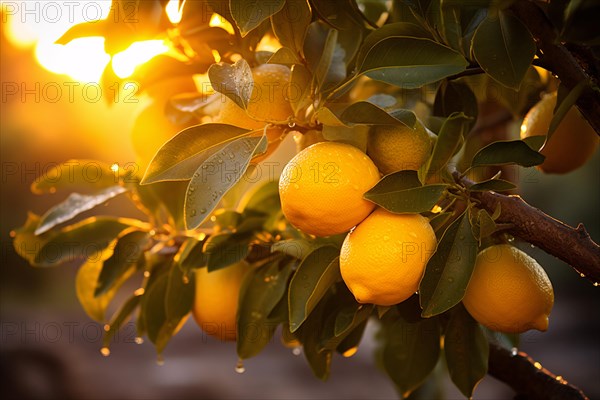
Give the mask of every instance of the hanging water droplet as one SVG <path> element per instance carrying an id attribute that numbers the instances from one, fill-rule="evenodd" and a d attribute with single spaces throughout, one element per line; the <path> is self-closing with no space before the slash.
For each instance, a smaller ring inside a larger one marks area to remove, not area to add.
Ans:
<path id="1" fill-rule="evenodd" d="M 159 354 L 157 357 L 157 358 L 156 362 L 158 366 L 163 366 L 165 361 L 164 360 L 163 356 L 161 355 L 163 354 Z"/>
<path id="2" fill-rule="evenodd" d="M 144 343 L 144 339 L 141 337 L 136 337 L 134 340 L 136 344 L 140 345 Z"/>
<path id="3" fill-rule="evenodd" d="M 150 277 L 150 272 L 148 271 L 144 271 L 143 276 L 146 278 Z"/>
<path id="4" fill-rule="evenodd" d="M 600 284 L 597 282 L 595 282 L 594 281 L 593 286 L 598 287 Z"/>
<path id="5" fill-rule="evenodd" d="M 302 351 L 302 347 L 301 346 L 297 346 L 292 349 L 292 353 L 294 356 L 298 356 L 301 355 Z"/>
<path id="6" fill-rule="evenodd" d="M 188 283 L 189 285 L 190 280 L 188 276 L 187 275 L 183 275 L 185 276 L 182 276 L 182 282 L 187 285 Z"/>
<path id="7" fill-rule="evenodd" d="M 110 354 L 110 349 L 108 347 L 104 347 L 100 349 L 100 353 L 105 357 L 108 357 Z"/>
<path id="8" fill-rule="evenodd" d="M 111 327 L 109 324 L 105 324 L 103 327 L 103 328 L 105 332 L 109 332 Z"/>
<path id="9" fill-rule="evenodd" d="M 534 365 L 534 367 L 540 370 L 542 369 L 542 367 L 541 363 L 537 362 L 535 362 Z"/>
<path id="10" fill-rule="evenodd" d="M 518 349 L 515 347 L 514 346 L 511 350 L 511 356 L 517 356 L 518 352 Z"/>
<path id="11" fill-rule="evenodd" d="M 583 278 L 585 278 L 585 274 L 584 273 L 580 273 L 580 277 Z"/>
<path id="12" fill-rule="evenodd" d="M 245 372 L 245 368 L 243 364 L 243 360 L 242 359 L 238 359 L 238 360 L 235 367 L 235 372 L 241 374 Z"/>
<path id="13" fill-rule="evenodd" d="M 345 351 L 342 355 L 347 358 L 352 357 L 358 351 L 358 347 L 356 346 Z"/>

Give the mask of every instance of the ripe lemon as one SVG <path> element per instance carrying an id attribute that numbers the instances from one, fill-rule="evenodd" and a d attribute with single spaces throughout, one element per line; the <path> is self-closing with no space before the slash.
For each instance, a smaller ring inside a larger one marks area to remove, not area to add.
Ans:
<path id="1" fill-rule="evenodd" d="M 367 149 L 367 153 L 372 159 L 382 173 L 387 174 L 402 170 L 417 170 L 423 165 L 430 155 L 432 147 L 431 138 L 422 124 L 418 120 L 415 129 L 403 125 L 395 126 L 375 126 L 369 134 Z"/>
<path id="2" fill-rule="evenodd" d="M 560 174 L 571 172 L 586 163 L 596 150 L 600 141 L 599 137 L 575 107 L 571 107 L 541 151 L 546 158 L 538 168 L 544 172 Z M 547 134 L 549 129 L 557 99 L 557 92 L 545 95 L 527 114 L 521 126 L 521 138 Z"/>
<path id="3" fill-rule="evenodd" d="M 367 155 L 351 145 L 335 142 L 322 142 L 311 145 L 299 153 L 287 164 L 282 173 L 279 184 L 279 190 L 283 212 L 290 223 L 304 232 L 316 236 L 328 236 L 346 232 L 366 218 L 375 207 L 373 203 L 363 199 L 363 194 L 378 182 L 380 175 L 376 167 Z"/>
<path id="4" fill-rule="evenodd" d="M 192 311 L 194 319 L 203 331 L 212 336 L 224 341 L 236 341 L 236 323 L 239 293 L 244 276 L 250 267 L 246 262 L 242 262 L 211 272 L 206 268 L 200 268 L 195 272 L 196 286 L 195 300 Z"/>
<path id="5" fill-rule="evenodd" d="M 508 333 L 521 333 L 531 329 L 546 331 L 548 327 L 548 317 L 554 302 L 554 295 L 551 283 L 543 268 L 530 256 L 509 244 L 491 246 L 483 250 L 477 257 L 475 268 L 464 297 L 463 302 L 470 314 L 478 321 L 490 329 Z"/>
<path id="6" fill-rule="evenodd" d="M 407 299 L 416 292 L 428 261 L 435 251 L 437 244 L 436 236 L 428 220 L 419 214 L 393 214 L 379 207 L 352 231 L 347 236 L 342 245 L 340 257 L 340 271 L 344 281 L 359 303 L 371 303 L 384 306 L 394 305 Z"/>

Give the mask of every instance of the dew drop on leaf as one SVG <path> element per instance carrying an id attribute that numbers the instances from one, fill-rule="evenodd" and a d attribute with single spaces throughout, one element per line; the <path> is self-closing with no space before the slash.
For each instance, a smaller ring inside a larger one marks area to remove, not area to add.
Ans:
<path id="1" fill-rule="evenodd" d="M 163 366 L 165 362 L 163 357 L 160 353 L 157 357 L 157 358 L 156 362 L 158 366 Z"/>
<path id="2" fill-rule="evenodd" d="M 192 217 L 196 216 L 197 213 L 195 209 L 194 209 L 192 210 L 191 210 L 190 214 Z"/>
<path id="3" fill-rule="evenodd" d="M 518 349 L 515 347 L 514 346 L 511 350 L 511 356 L 517 356 L 518 352 Z"/>
<path id="4" fill-rule="evenodd" d="M 203 214 L 205 214 L 207 210 L 203 208 L 201 210 L 200 208 L 200 213 Z"/>

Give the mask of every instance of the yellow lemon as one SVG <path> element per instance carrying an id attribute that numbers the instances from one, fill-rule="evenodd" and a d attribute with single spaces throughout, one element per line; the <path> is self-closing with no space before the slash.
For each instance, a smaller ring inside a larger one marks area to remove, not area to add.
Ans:
<path id="1" fill-rule="evenodd" d="M 372 159 L 382 173 L 387 174 L 402 170 L 417 170 L 423 165 L 430 155 L 432 147 L 432 141 L 423 125 L 418 120 L 414 129 L 404 125 L 392 126 L 375 126 L 369 134 L 367 149 L 367 153 Z"/>
<path id="2" fill-rule="evenodd" d="M 544 172 L 560 174 L 571 172 L 586 163 L 596 150 L 600 141 L 599 137 L 575 107 L 571 107 L 541 151 L 546 158 L 538 168 Z M 553 115 L 557 100 L 557 92 L 545 95 L 527 114 L 521 126 L 521 138 L 540 135 L 547 135 Z"/>
<path id="3" fill-rule="evenodd" d="M 394 214 L 379 208 L 348 234 L 343 243 L 340 256 L 340 269 L 343 280 L 359 303 L 371 303 L 384 306 L 394 305 L 407 299 L 416 292 L 428 261 L 435 251 L 437 244 L 436 236 L 428 220 L 419 214 Z"/>
<path id="4" fill-rule="evenodd" d="M 282 173 L 279 184 L 279 190 L 283 212 L 290 223 L 307 234 L 324 237 L 346 232 L 366 218 L 375 207 L 373 203 L 363 199 L 363 194 L 378 182 L 380 175 L 376 167 L 368 156 L 352 145 L 335 142 L 322 142 L 311 145 L 299 153 L 287 164 Z"/>
<path id="5" fill-rule="evenodd" d="M 543 268 L 530 256 L 513 246 L 505 244 L 491 246 L 483 250 L 477 257 L 475 268 L 464 297 L 463 302 L 470 314 L 479 322 L 490 329 L 508 333 L 521 333 L 531 329 L 546 331 L 548 327 L 548 318 L 554 302 L 554 295 L 551 283 Z"/>
<path id="6" fill-rule="evenodd" d="M 196 322 L 205 333 L 225 341 L 236 341 L 236 323 L 239 293 L 244 276 L 250 267 L 245 261 L 208 273 L 206 266 L 195 271 L 196 286 L 195 299 L 192 313 Z"/>

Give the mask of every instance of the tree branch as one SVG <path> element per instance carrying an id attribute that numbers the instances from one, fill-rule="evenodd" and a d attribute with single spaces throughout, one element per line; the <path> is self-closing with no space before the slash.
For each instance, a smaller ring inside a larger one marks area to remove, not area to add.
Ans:
<path id="1" fill-rule="evenodd" d="M 594 242 L 581 223 L 577 228 L 573 228 L 557 220 L 525 202 L 519 195 L 505 195 L 493 192 L 472 192 L 471 197 L 480 202 L 483 208 L 492 214 L 499 206 L 501 211 L 497 222 L 511 224 L 510 233 L 534 245 L 564 261 L 570 265 L 577 271 L 595 284 L 600 281 L 600 246 Z M 468 187 L 474 183 L 466 178 L 459 178 L 459 174 L 455 171 L 454 176 L 460 183 Z"/>
<path id="2" fill-rule="evenodd" d="M 526 354 L 522 352 L 515 354 L 508 350 L 498 345 L 490 343 L 489 363 L 488 374 L 509 385 L 518 394 L 528 399 L 559 400 L 587 400 L 588 398 L 580 389 L 570 384 L 560 376 L 555 375 L 538 364 Z"/>
<path id="3" fill-rule="evenodd" d="M 561 82 L 569 91 L 582 81 L 590 81 L 594 87 L 598 87 L 597 75 L 593 73 L 596 62 L 589 51 L 571 51 L 561 42 L 554 28 L 542 9 L 532 1 L 514 1 L 510 9 L 529 29 L 537 43 L 538 48 L 542 53 L 542 60 L 549 70 L 559 77 Z M 600 92 L 596 90 L 585 90 L 577 101 L 576 105 L 595 131 L 600 135 Z"/>

